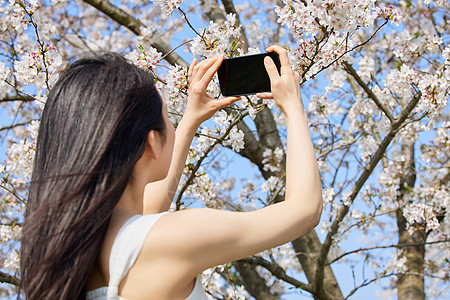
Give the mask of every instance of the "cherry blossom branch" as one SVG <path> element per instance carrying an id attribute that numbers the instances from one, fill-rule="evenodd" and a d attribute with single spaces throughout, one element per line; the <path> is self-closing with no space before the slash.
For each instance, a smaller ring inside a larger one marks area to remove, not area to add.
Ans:
<path id="1" fill-rule="evenodd" d="M 315 62 L 314 59 L 314 57 L 316 57 L 321 49 L 322 49 L 327 42 L 331 34 L 327 31 L 325 31 L 320 41 L 317 40 L 317 38 L 315 38 L 316 44 L 316 48 L 314 53 L 312 57 L 310 59 L 306 54 L 305 56 L 310 62 L 309 64 L 304 70 L 301 75 L 302 80 L 301 84 L 306 81 L 305 76 L 310 69 L 311 69 Z M 325 40 L 325 41 L 323 44 L 322 42 Z M 321 72 L 319 70 L 319 72 L 317 74 Z"/>
<path id="2" fill-rule="evenodd" d="M 20 284 L 20 279 L 12 275 L 5 273 L 1 271 L 0 272 L 0 282 L 3 283 L 7 283 L 12 285 L 19 286 Z"/>
<path id="3" fill-rule="evenodd" d="M 20 197 L 16 191 L 15 191 L 13 186 L 13 190 L 10 189 L 3 185 L 0 185 L 0 189 L 1 188 L 5 190 L 11 194 L 19 201 L 24 204 L 26 204 L 26 201 Z"/>
<path id="4" fill-rule="evenodd" d="M 141 35 L 141 28 L 145 28 L 145 25 L 135 18 L 123 10 L 108 1 L 104 0 L 81 0 L 86 3 L 87 3 L 96 8 L 103 13 L 120 24 L 124 26 L 130 30 L 137 35 Z M 172 50 L 170 45 L 165 42 L 158 33 L 154 33 L 151 39 L 151 45 L 164 55 Z M 184 67 L 189 66 L 177 53 L 173 52 L 165 58 L 170 64 L 175 65 L 177 64 Z"/>
<path id="5" fill-rule="evenodd" d="M 238 261 L 245 263 L 254 265 L 258 265 L 266 269 L 274 276 L 279 279 L 296 287 L 311 293 L 313 293 L 312 284 L 307 284 L 300 281 L 286 274 L 285 270 L 275 263 L 264 259 L 264 258 L 257 256 L 251 256 Z"/>
<path id="6" fill-rule="evenodd" d="M 318 257 L 315 278 L 314 294 L 321 295 L 324 293 L 323 288 L 324 268 L 329 251 L 331 247 L 334 235 L 336 234 L 342 221 L 347 214 L 350 206 L 353 202 L 364 184 L 375 168 L 376 166 L 383 156 L 388 146 L 395 136 L 401 126 L 406 120 L 418 102 L 421 97 L 421 93 L 419 91 L 409 103 L 405 109 L 403 109 L 398 119 L 392 123 L 391 127 L 388 133 L 385 137 L 375 153 L 365 167 L 363 172 L 355 183 L 351 194 L 348 200 L 350 204 L 342 206 L 333 222 L 322 246 Z"/>
<path id="7" fill-rule="evenodd" d="M 216 139 L 206 150 L 200 158 L 192 169 L 186 180 L 178 193 L 175 203 L 176 203 L 176 210 L 179 210 L 181 206 L 181 199 L 184 193 L 187 189 L 189 185 L 194 178 L 196 173 L 200 167 L 203 161 L 214 148 L 217 145 L 223 141 L 229 134 L 234 126 L 238 124 L 249 112 L 244 112 L 237 117 L 232 121 L 230 125 L 225 132 Z"/>
<path id="8" fill-rule="evenodd" d="M 327 69 L 342 58 L 342 57 L 351 52 L 367 44 L 378 32 L 383 27 L 388 23 L 388 20 L 385 20 L 385 22 L 377 28 L 371 36 L 365 41 L 355 46 L 350 49 L 345 51 L 340 55 L 333 60 L 327 65 L 322 67 L 317 73 L 312 76 L 314 76 L 318 75 L 318 74 Z M 332 32 L 325 31 L 323 31 L 328 33 L 322 37 L 321 41 L 316 41 L 316 49 L 315 53 L 313 57 L 317 55 L 319 51 L 324 45 L 327 41 Z M 302 80 L 301 84 L 307 80 L 303 77 L 309 70 L 315 62 L 314 62 L 313 58 L 308 58 L 311 62 L 301 74 Z M 320 48 L 319 45 L 324 41 L 325 37 L 326 39 L 325 43 L 324 42 Z"/>
<path id="9" fill-rule="evenodd" d="M 389 21 L 390 20 L 385 20 L 385 22 L 379 26 L 367 40 L 353 47 L 349 50 L 347 50 L 345 51 L 330 63 L 321 69 L 316 75 L 324 70 L 328 68 L 344 56 L 349 53 L 365 45 L 371 41 L 369 40 L 372 40 L 381 28 L 385 26 Z"/>
<path id="10" fill-rule="evenodd" d="M 48 90 L 50 89 L 49 84 L 49 73 L 45 55 L 45 42 L 41 41 L 39 33 L 38 26 L 34 21 L 31 13 L 26 9 L 26 5 L 20 1 L 17 1 L 17 2 L 28 16 L 30 20 L 30 23 L 33 25 L 36 37 L 36 41 L 38 42 L 40 49 L 40 53 L 42 57 L 42 60 L 46 77 L 45 83 Z"/>
<path id="11" fill-rule="evenodd" d="M 344 257 L 348 255 L 360 252 L 379 249 L 394 248 L 402 248 L 406 247 L 424 245 L 428 245 L 444 243 L 449 243 L 450 239 L 444 239 L 446 240 L 428 242 L 420 243 L 411 243 L 395 244 L 380 246 L 375 246 L 363 248 L 356 249 L 345 253 L 341 255 L 340 255 L 331 261 L 327 263 L 326 264 L 326 265 L 330 265 Z"/>
<path id="12" fill-rule="evenodd" d="M 246 52 L 248 49 L 249 45 L 245 30 L 240 21 L 239 15 L 236 10 L 232 0 L 222 0 L 222 4 L 224 5 L 225 11 L 228 14 L 234 14 L 236 18 L 237 25 L 240 26 L 240 32 L 243 43 L 244 43 L 243 46 Z"/>
<path id="13" fill-rule="evenodd" d="M 346 61 L 343 61 L 344 68 L 356 81 L 366 93 L 370 99 L 372 99 L 377 106 L 386 116 L 390 121 L 391 123 L 395 120 L 393 116 L 389 111 L 381 102 L 378 98 L 369 87 L 362 79 L 358 74 L 356 70 Z"/>

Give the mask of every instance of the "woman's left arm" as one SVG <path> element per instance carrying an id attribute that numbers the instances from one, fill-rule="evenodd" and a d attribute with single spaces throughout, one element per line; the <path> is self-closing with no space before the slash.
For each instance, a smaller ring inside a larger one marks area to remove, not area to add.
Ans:
<path id="1" fill-rule="evenodd" d="M 144 193 L 144 214 L 148 214 L 162 212 L 168 210 L 177 190 L 180 179 L 184 169 L 186 160 L 192 140 L 199 126 L 205 121 L 213 116 L 218 110 L 231 104 L 240 99 L 239 97 L 229 97 L 218 100 L 211 97 L 206 93 L 206 89 L 223 60 L 223 55 L 219 55 L 205 60 L 199 63 L 194 59 L 189 69 L 188 76 L 190 85 L 186 110 L 176 130 L 175 142 L 170 167 L 166 178 L 160 181 L 154 182 L 147 184 Z"/>

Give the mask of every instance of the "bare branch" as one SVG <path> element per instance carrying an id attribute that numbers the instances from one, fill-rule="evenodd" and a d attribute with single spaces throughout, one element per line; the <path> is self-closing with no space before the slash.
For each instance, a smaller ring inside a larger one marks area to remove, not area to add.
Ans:
<path id="1" fill-rule="evenodd" d="M 392 114 L 389 111 L 381 102 L 378 98 L 369 87 L 361 78 L 353 67 L 347 61 L 343 61 L 343 64 L 345 69 L 357 82 L 366 93 L 370 99 L 372 99 L 377 106 L 386 116 L 390 121 L 391 123 L 394 122 L 394 118 Z"/>
<path id="2" fill-rule="evenodd" d="M 279 279 L 296 287 L 306 291 L 312 293 L 312 285 L 304 283 L 286 274 L 285 270 L 275 263 L 268 261 L 261 257 L 257 256 L 248 257 L 240 260 L 242 262 L 261 266 L 268 270 L 271 274 Z"/>
<path id="3" fill-rule="evenodd" d="M 5 130 L 9 130 L 14 128 L 17 127 L 26 125 L 30 124 L 33 120 L 29 120 L 31 121 L 28 121 L 20 123 L 12 124 L 12 125 L 0 128 L 0 132 Z"/>
<path id="4" fill-rule="evenodd" d="M 356 286 L 350 293 L 344 298 L 347 299 L 351 296 L 359 289 L 365 286 L 369 285 L 374 282 L 380 279 L 381 279 L 397 275 L 397 273 L 390 273 L 388 274 L 384 274 L 380 276 L 378 276 L 370 280 L 364 280 L 364 282 L 358 286 Z"/>
<path id="5" fill-rule="evenodd" d="M 20 279 L 14 276 L 0 271 L 0 282 L 2 283 L 6 283 L 11 284 L 17 286 L 21 285 L 20 284 Z"/>
<path id="6" fill-rule="evenodd" d="M 330 265 L 335 262 L 348 255 L 360 252 L 379 249 L 394 248 L 400 248 L 413 246 L 424 245 L 428 245 L 444 243 L 449 243 L 450 239 L 444 239 L 446 240 L 428 242 L 422 243 L 411 243 L 399 244 L 395 244 L 380 246 L 375 246 L 363 248 L 361 248 L 347 252 L 337 257 L 331 261 L 326 264 L 326 265 Z"/>
<path id="7" fill-rule="evenodd" d="M 419 91 L 409 103 L 405 109 L 401 112 L 400 116 L 396 121 L 392 123 L 391 127 L 388 133 L 385 137 L 375 153 L 365 167 L 363 172 L 355 183 L 350 196 L 348 200 L 351 204 L 342 206 L 333 222 L 320 251 L 317 262 L 316 275 L 315 274 L 316 283 L 314 291 L 320 296 L 323 292 L 324 266 L 330 249 L 332 244 L 333 237 L 337 232 L 340 224 L 348 212 L 350 206 L 353 202 L 364 184 L 375 168 L 379 161 L 383 156 L 388 146 L 395 136 L 401 126 L 406 120 L 418 102 L 421 97 L 421 93 Z"/>
<path id="8" fill-rule="evenodd" d="M 22 102 L 31 102 L 35 100 L 35 98 L 29 95 L 16 95 L 12 96 L 6 95 L 8 96 L 3 97 L 3 99 L 0 99 L 0 103 L 3 102 L 24 101 Z"/>

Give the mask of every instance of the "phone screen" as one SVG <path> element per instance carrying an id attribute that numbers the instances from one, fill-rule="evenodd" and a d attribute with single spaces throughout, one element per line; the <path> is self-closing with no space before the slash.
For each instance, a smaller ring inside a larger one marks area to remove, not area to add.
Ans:
<path id="1" fill-rule="evenodd" d="M 261 92 L 270 92 L 270 80 L 263 62 L 265 56 L 270 56 L 276 65 L 279 73 L 281 67 L 278 54 L 274 52 L 243 56 L 234 58 L 224 59 L 217 72 L 221 91 L 224 96 L 234 96 L 255 94 Z"/>

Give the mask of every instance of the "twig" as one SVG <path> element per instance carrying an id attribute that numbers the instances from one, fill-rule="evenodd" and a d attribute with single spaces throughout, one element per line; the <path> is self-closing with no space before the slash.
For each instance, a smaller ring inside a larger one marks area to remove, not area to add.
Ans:
<path id="1" fill-rule="evenodd" d="M 26 122 L 13 124 L 12 125 L 0 128 L 0 132 L 5 130 L 9 130 L 16 127 L 23 126 L 29 124 L 33 121 L 37 119 L 34 119 Z"/>
<path id="2" fill-rule="evenodd" d="M 326 264 L 326 265 L 330 265 L 335 262 L 348 255 L 364 251 L 374 250 L 378 249 L 395 248 L 402 248 L 406 247 L 424 245 L 428 245 L 444 243 L 449 243 L 450 239 L 446 239 L 441 241 L 436 241 L 421 243 L 412 243 L 398 244 L 394 244 L 382 246 L 375 246 L 363 248 L 361 248 L 347 252 L 337 257 L 331 261 Z"/>
<path id="3" fill-rule="evenodd" d="M 197 36 L 201 37 L 203 41 L 206 44 L 204 45 L 208 45 L 207 41 L 205 40 L 203 35 L 200 35 L 190 22 L 187 17 L 186 13 L 179 7 L 178 6 L 178 10 L 183 14 L 185 20 L 190 28 L 194 31 Z"/>
<path id="4" fill-rule="evenodd" d="M 171 50 L 161 57 L 161 59 L 165 59 L 166 57 L 172 53 L 177 49 L 182 46 L 193 41 L 193 39 L 189 39 L 191 40 L 188 40 L 182 43 L 176 47 Z"/>
<path id="5" fill-rule="evenodd" d="M 381 279 L 385 278 L 390 277 L 398 274 L 396 273 L 388 273 L 390 274 L 385 274 L 374 278 L 370 280 L 366 280 L 361 284 L 353 289 L 353 290 L 344 298 L 347 299 L 354 294 L 357 290 L 374 282 L 380 279 Z"/>
<path id="6" fill-rule="evenodd" d="M 390 121 L 391 123 L 395 120 L 393 116 L 388 110 L 381 102 L 378 98 L 369 87 L 362 79 L 357 72 L 347 61 L 343 61 L 344 68 L 358 83 L 363 89 L 366 93 L 370 99 L 372 99 L 377 106 L 386 116 Z"/>

